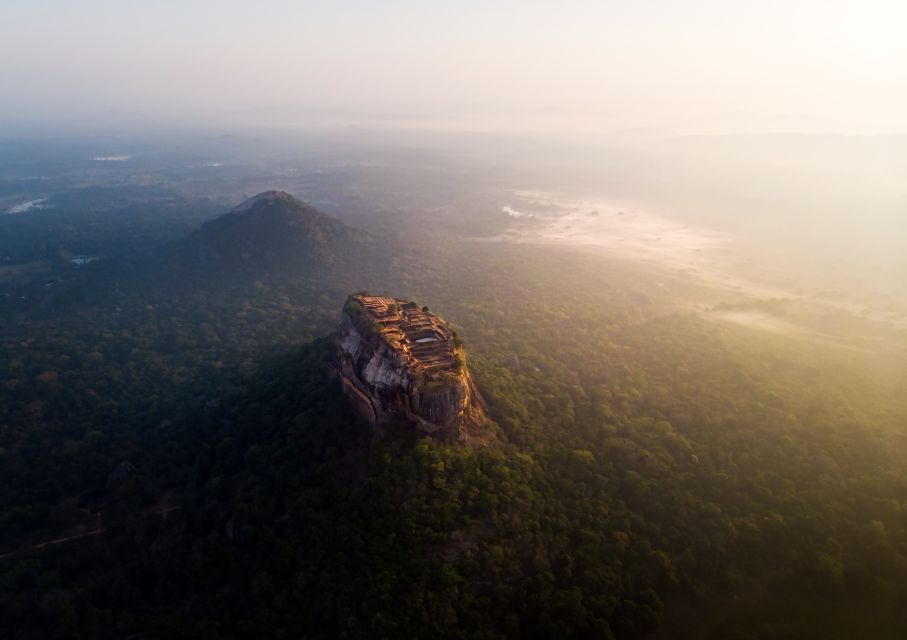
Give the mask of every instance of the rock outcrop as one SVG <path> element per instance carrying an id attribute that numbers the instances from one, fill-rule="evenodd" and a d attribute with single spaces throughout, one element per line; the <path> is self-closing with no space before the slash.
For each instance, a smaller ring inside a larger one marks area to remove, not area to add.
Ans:
<path id="1" fill-rule="evenodd" d="M 412 302 L 386 297 L 355 295 L 349 298 L 344 308 L 337 342 L 340 362 L 340 377 L 345 392 L 362 416 L 373 426 L 380 427 L 395 423 L 407 423 L 428 434 L 446 442 L 467 442 L 471 437 L 487 435 L 488 420 L 483 409 L 483 403 L 468 373 L 464 350 L 458 339 L 442 319 Z"/>

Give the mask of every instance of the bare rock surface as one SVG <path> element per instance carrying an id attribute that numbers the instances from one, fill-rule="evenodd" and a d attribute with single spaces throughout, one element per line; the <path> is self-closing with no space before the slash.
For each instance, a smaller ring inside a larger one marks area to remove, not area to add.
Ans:
<path id="1" fill-rule="evenodd" d="M 389 297 L 358 294 L 349 297 L 344 307 L 337 342 L 340 364 L 340 378 L 345 392 L 361 415 L 373 426 L 381 428 L 396 423 L 407 423 L 440 440 L 450 442 L 484 441 L 488 439 L 490 422 L 485 414 L 482 400 L 468 372 L 464 350 L 456 335 L 441 318 L 412 302 Z"/>

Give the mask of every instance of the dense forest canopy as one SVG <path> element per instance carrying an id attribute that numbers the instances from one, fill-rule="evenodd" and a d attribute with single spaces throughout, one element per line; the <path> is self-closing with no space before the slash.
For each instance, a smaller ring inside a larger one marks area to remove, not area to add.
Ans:
<path id="1" fill-rule="evenodd" d="M 689 279 L 676 270 L 581 249 L 501 241 L 488 221 L 459 234 L 464 219 L 414 219 L 396 210 L 357 237 L 358 250 L 319 242 L 317 261 L 296 259 L 297 242 L 264 260 L 223 261 L 185 250 L 200 224 L 230 209 L 220 203 L 167 190 L 151 195 L 122 188 L 76 190 L 20 222 L 0 219 L 0 515 L 0 627 L 8 638 L 144 637 L 273 637 L 898 638 L 907 633 L 907 407 L 904 347 L 884 333 L 861 343 L 866 318 L 815 310 L 790 299 L 753 302 Z M 478 448 L 439 444 L 400 424 L 376 434 L 353 416 L 332 373 L 336 355 L 331 338 L 348 293 L 366 289 L 424 302 L 450 322 L 464 341 L 473 375 L 501 435 L 499 444 Z M 727 313 L 757 312 L 806 321 L 819 313 L 851 343 L 801 338 L 727 322 Z M 98 255 L 96 263 L 74 264 L 73 255 Z M 281 228 L 271 228 L 261 238 L 280 238 Z"/>

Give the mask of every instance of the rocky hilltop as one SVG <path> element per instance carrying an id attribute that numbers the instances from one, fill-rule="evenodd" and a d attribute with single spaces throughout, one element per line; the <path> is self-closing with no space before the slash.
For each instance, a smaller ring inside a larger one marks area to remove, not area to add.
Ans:
<path id="1" fill-rule="evenodd" d="M 341 381 L 345 392 L 359 411 L 372 425 L 380 427 L 393 422 L 406 422 L 442 441 L 465 442 L 473 438 L 482 440 L 487 433 L 488 420 L 483 409 L 483 403 L 468 373 L 464 349 L 455 334 L 441 318 L 413 302 L 393 298 L 358 294 L 350 297 L 344 307 L 338 339 Z"/>

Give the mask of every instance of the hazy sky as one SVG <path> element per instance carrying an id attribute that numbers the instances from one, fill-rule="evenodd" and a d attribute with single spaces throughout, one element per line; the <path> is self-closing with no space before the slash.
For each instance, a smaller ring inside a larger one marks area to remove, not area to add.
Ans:
<path id="1" fill-rule="evenodd" d="M 684 130 L 798 130 L 873 133 L 907 131 L 907 1 L 768 0 L 739 2 L 734 0 L 551 1 L 503 1 L 399 2 L 267 0 L 0 0 L 0 119 L 79 117 L 118 110 L 137 111 L 147 118 L 216 118 L 264 108 L 275 118 L 292 115 L 290 107 L 349 112 L 335 117 L 457 124 L 463 126 L 611 131 L 631 127 L 669 127 Z"/>

